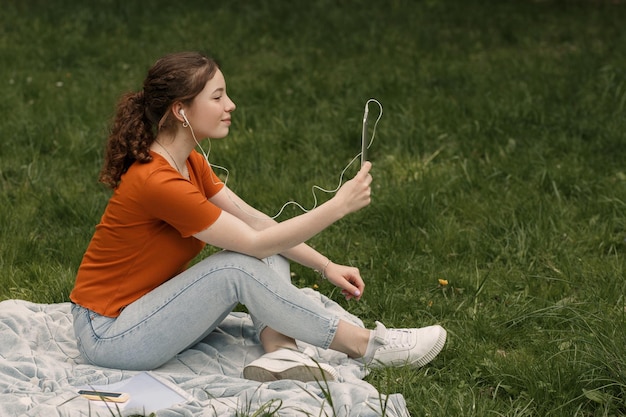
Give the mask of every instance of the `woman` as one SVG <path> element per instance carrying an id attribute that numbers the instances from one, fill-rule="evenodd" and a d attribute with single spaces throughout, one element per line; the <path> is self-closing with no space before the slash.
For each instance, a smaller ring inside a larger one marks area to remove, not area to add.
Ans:
<path id="1" fill-rule="evenodd" d="M 200 54 L 183 52 L 164 56 L 150 69 L 141 91 L 123 96 L 108 139 L 105 162 L 99 180 L 114 190 L 79 268 L 71 298 L 75 332 L 81 354 L 92 364 L 114 368 L 140 370 L 155 369 L 206 336 L 240 303 L 248 307 L 266 354 L 244 368 L 243 377 L 260 381 L 288 378 L 305 381 L 323 378 L 333 380 L 338 374 L 329 364 L 319 364 L 297 349 L 296 340 L 342 352 L 371 366 L 410 364 L 419 367 L 432 360 L 445 345 L 446 331 L 438 325 L 419 329 L 387 329 L 379 322 L 375 330 L 364 329 L 340 319 L 306 297 L 290 282 L 287 258 L 318 271 L 341 290 L 347 299 L 360 299 L 365 286 L 357 268 L 337 264 L 304 243 L 340 218 L 369 204 L 371 179 L 369 162 L 328 201 L 310 212 L 279 223 L 249 205 L 232 192 L 213 172 L 207 160 L 195 150 L 198 138 L 222 138 L 228 134 L 235 105 L 227 94 L 224 76 L 214 61 Z M 206 244 L 225 249 L 187 269 L 188 264 Z"/>

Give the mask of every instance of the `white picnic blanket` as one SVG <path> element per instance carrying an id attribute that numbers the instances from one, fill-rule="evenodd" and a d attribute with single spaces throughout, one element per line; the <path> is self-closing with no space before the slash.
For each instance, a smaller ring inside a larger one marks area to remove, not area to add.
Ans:
<path id="1" fill-rule="evenodd" d="M 254 335 L 250 317 L 244 313 L 231 313 L 215 331 L 199 344 L 183 352 L 152 373 L 181 389 L 189 395 L 189 401 L 156 411 L 156 417 L 203 417 L 249 415 L 260 409 L 270 411 L 278 409 L 276 416 L 409 416 L 402 394 L 385 395 L 363 380 L 366 372 L 358 363 L 339 353 L 315 348 L 316 359 L 332 364 L 340 373 L 340 380 L 321 384 L 286 380 L 261 384 L 241 378 L 243 366 L 262 354 L 262 349 Z M 88 364 L 82 359 L 77 349 L 74 337 L 69 303 L 51 304 L 37 304 L 19 300 L 0 301 L 0 417 L 39 417 L 112 416 L 110 410 L 96 407 L 86 399 L 77 395 L 77 387 L 120 383 L 139 373 L 98 367 Z M 356 323 L 361 323 L 331 300 L 311 289 L 303 289 L 307 294 Z M 125 409 L 120 414 L 125 417 L 138 411 Z"/>

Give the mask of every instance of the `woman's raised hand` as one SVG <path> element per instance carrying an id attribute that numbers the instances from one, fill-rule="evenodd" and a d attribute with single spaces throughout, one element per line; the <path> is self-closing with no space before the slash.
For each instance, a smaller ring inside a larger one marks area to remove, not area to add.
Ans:
<path id="1" fill-rule="evenodd" d="M 347 211 L 347 213 L 352 213 L 370 204 L 371 200 L 371 187 L 372 177 L 369 172 L 372 166 L 370 162 L 366 161 L 362 166 L 358 173 L 350 180 L 343 184 L 343 185 L 338 191 L 334 198 L 339 199 L 343 202 L 343 206 Z"/>

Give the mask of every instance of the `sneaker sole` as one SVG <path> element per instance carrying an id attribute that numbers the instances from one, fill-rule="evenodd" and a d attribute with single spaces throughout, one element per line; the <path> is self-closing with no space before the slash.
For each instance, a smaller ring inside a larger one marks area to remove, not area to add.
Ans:
<path id="1" fill-rule="evenodd" d="M 414 366 L 420 367 L 424 366 L 433 360 L 440 353 L 444 346 L 447 338 L 447 333 L 445 329 L 441 327 L 441 332 L 436 343 L 433 347 L 428 353 L 417 360 L 410 364 Z"/>
<path id="2" fill-rule="evenodd" d="M 323 364 L 320 364 L 320 367 L 310 367 L 303 365 L 295 366 L 284 370 L 274 371 L 263 367 L 255 366 L 248 366 L 244 368 L 243 373 L 244 378 L 260 382 L 269 382 L 286 379 L 297 380 L 302 382 L 321 381 L 334 381 L 336 377 L 333 372 L 323 368 Z"/>

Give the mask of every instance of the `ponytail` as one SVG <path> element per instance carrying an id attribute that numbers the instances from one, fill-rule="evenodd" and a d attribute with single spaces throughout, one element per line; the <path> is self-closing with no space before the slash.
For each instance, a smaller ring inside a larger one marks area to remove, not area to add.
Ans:
<path id="1" fill-rule="evenodd" d="M 116 188 L 122 176 L 135 160 L 143 163 L 152 161 L 149 149 L 155 137 L 151 123 L 145 115 L 144 93 L 141 91 L 136 93 L 130 93 L 123 96 L 118 103 L 117 111 L 107 143 L 104 165 L 100 173 L 99 181 L 112 188 Z"/>

